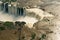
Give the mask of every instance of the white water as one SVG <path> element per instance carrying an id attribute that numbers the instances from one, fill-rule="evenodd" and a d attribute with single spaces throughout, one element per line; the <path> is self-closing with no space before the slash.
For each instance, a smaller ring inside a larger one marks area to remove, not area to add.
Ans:
<path id="1" fill-rule="evenodd" d="M 36 23 L 38 20 L 35 18 L 26 16 L 24 17 L 19 17 L 18 16 L 17 21 L 25 21 L 27 26 L 30 28 L 32 28 L 34 23 Z"/>
<path id="2" fill-rule="evenodd" d="M 29 8 L 31 9 L 26 9 L 26 10 L 28 13 L 25 15 L 30 14 L 28 16 L 32 16 L 31 15 L 32 14 L 32 15 L 36 17 L 37 15 L 39 16 L 35 19 L 39 18 L 39 20 L 43 20 L 44 16 L 46 19 L 48 17 L 53 18 L 55 16 L 51 14 L 49 14 L 49 13 L 42 10 L 38 8 Z M 30 13 L 30 12 L 34 12 L 32 13 L 31 14 Z"/>
<path id="3" fill-rule="evenodd" d="M 31 15 L 29 16 L 27 16 L 27 13 L 25 17 L 23 16 L 24 17 L 19 16 L 15 17 L 17 16 L 7 13 L 3 13 L 5 12 L 0 11 L 0 21 L 13 21 L 11 22 L 20 21 L 25 21 L 29 27 L 30 28 L 32 28 L 34 23 L 38 21 L 38 19 L 36 17 L 31 17 Z M 44 17 L 53 17 L 53 15 L 50 15 L 50 14 L 46 12 L 44 13 L 45 12 L 40 9 L 36 8 L 31 8 L 33 9 L 28 9 L 27 11 L 31 12 L 31 11 L 35 13 L 35 15 L 39 15 L 39 18 L 40 16 L 43 20 Z M 31 14 L 34 16 L 33 13 Z M 28 12 L 28 14 L 29 14 L 29 13 Z"/>
<path id="4" fill-rule="evenodd" d="M 0 12 L 0 21 L 5 21 L 3 22 L 8 21 L 14 22 L 17 21 L 24 21 L 28 24 L 26 25 L 31 25 L 28 27 L 32 27 L 34 23 L 38 21 L 36 18 L 26 16 L 24 17 L 19 16 L 17 17 L 13 15 L 6 13 L 5 13 L 1 11 Z"/>
<path id="5" fill-rule="evenodd" d="M 0 21 L 13 21 L 14 16 L 10 15 L 8 15 L 8 14 L 1 11 L 0 12 Z"/>
<path id="6" fill-rule="evenodd" d="M 29 28 L 33 26 L 31 26 L 33 24 L 38 21 L 38 20 L 32 17 L 26 17 L 28 16 L 24 17 L 19 17 L 21 16 L 17 17 L 13 16 L 15 15 L 10 15 L 2 12 L 1 10 L 0 12 L 0 21 L 10 21 L 14 22 L 15 21 L 25 21 L 28 25 L 29 23 Z M 52 35 L 51 33 L 48 40 L 56 40 L 60 40 L 60 20 L 56 20 L 54 21 L 56 26 L 53 28 L 54 33 Z M 56 9 L 56 11 L 57 11 L 57 10 Z M 60 11 L 60 10 L 59 9 L 59 11 Z M 50 38 L 51 38 L 52 39 L 50 39 Z M 31 25 L 30 25 L 30 24 L 31 24 Z"/>

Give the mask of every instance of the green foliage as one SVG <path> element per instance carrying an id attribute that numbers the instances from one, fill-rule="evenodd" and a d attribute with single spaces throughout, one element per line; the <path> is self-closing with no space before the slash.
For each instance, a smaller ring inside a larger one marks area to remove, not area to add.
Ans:
<path id="1" fill-rule="evenodd" d="M 36 34 L 34 33 L 31 35 L 32 39 L 31 40 L 35 39 Z"/>
<path id="2" fill-rule="evenodd" d="M 11 22 L 5 22 L 4 25 L 6 26 L 10 26 L 14 24 Z"/>
<path id="3" fill-rule="evenodd" d="M 41 40 L 42 40 L 46 38 L 46 34 L 42 34 L 41 38 L 38 39 Z"/>
<path id="4" fill-rule="evenodd" d="M 8 2 L 10 0 L 5 0 L 5 2 Z"/>
<path id="5" fill-rule="evenodd" d="M 18 21 L 17 21 L 16 20 L 15 25 L 23 26 L 23 25 L 27 23 L 23 21 L 22 22 Z"/>
<path id="6" fill-rule="evenodd" d="M 16 2 L 18 0 L 11 0 L 12 2 Z"/>
<path id="7" fill-rule="evenodd" d="M 5 27 L 0 27 L 0 31 L 5 30 Z"/>
<path id="8" fill-rule="evenodd" d="M 41 40 L 41 38 L 38 39 Z"/>
<path id="9" fill-rule="evenodd" d="M 44 39 L 46 38 L 46 35 L 44 34 L 43 33 L 41 38 Z"/>
<path id="10" fill-rule="evenodd" d="M 13 2 L 16 2 L 18 0 L 1 0 L 4 2 L 11 2 L 9 1 Z"/>
<path id="11" fill-rule="evenodd" d="M 13 22 L 4 22 L 4 24 L 3 25 L 8 28 L 11 29 L 15 28 L 14 27 L 14 26 Z"/>

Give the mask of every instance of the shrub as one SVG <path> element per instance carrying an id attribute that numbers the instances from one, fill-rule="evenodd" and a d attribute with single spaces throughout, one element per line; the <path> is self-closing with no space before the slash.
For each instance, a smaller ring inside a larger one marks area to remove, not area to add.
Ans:
<path id="1" fill-rule="evenodd" d="M 23 26 L 22 25 L 26 24 L 26 22 L 22 21 L 23 22 L 17 21 L 16 20 L 15 25 Z"/>
<path id="2" fill-rule="evenodd" d="M 38 39 L 40 40 L 44 40 L 46 38 L 46 34 L 42 34 L 42 36 Z"/>
<path id="3" fill-rule="evenodd" d="M 41 38 L 44 39 L 46 38 L 46 35 L 44 34 L 43 33 Z"/>
<path id="4" fill-rule="evenodd" d="M 5 30 L 5 27 L 0 27 L 0 31 Z"/>
<path id="5" fill-rule="evenodd" d="M 32 39 L 31 40 L 35 39 L 36 34 L 34 33 L 31 35 Z"/>
<path id="6" fill-rule="evenodd" d="M 10 29 L 14 29 L 14 26 L 13 22 L 4 22 L 3 26 L 4 25 L 6 27 Z"/>

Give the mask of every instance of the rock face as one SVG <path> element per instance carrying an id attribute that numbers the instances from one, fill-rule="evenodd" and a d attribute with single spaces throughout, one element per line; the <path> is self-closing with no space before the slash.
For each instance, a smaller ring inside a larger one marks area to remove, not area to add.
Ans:
<path id="1" fill-rule="evenodd" d="M 52 38 L 51 39 L 49 35 L 50 35 L 54 33 L 52 29 L 54 26 L 51 22 L 50 24 L 50 21 L 44 21 L 46 20 L 43 21 L 39 21 L 32 26 L 36 28 L 35 29 L 43 34 L 47 35 L 45 36 L 47 37 L 43 40 L 51 40 Z"/>
<path id="2" fill-rule="evenodd" d="M 23 27 L 23 29 L 21 31 L 21 40 L 51 40 L 53 38 L 49 38 L 52 36 L 48 36 L 54 34 L 54 31 L 52 30 L 54 26 L 52 22 L 51 24 L 50 21 L 47 21 L 43 20 L 41 21 L 36 22 L 33 26 L 33 28 L 28 28 L 27 26 Z"/>
<path id="3" fill-rule="evenodd" d="M 52 21 L 52 22 L 54 25 L 54 27 L 52 29 L 54 32 L 55 33 L 48 35 L 53 39 L 51 40 L 60 40 L 59 36 L 60 38 L 60 33 L 59 35 L 60 31 L 59 33 L 60 29 L 60 2 L 54 1 L 52 2 L 49 3 L 49 2 L 43 5 L 45 6 L 41 7 L 46 10 L 44 11 L 46 11 L 54 15 L 55 15 L 55 17 Z M 50 36 L 50 35 L 51 35 L 52 36 Z M 53 38 L 53 36 L 54 36 L 54 37 Z M 49 38 L 49 40 L 50 40 L 50 39 Z"/>
<path id="4" fill-rule="evenodd" d="M 20 31 L 19 27 L 21 26 L 15 25 L 17 27 L 14 29 L 9 29 L 11 30 L 7 29 L 2 31 L 0 31 L 0 39 L 3 40 L 18 40 L 20 38 L 22 40 L 47 40 L 48 35 L 54 32 L 50 29 L 54 27 L 52 27 L 53 25 L 49 23 L 51 22 L 47 20 L 43 20 L 41 21 L 36 22 L 33 26 L 33 28 L 29 28 L 29 27 L 24 25 L 22 29 L 21 30 L 21 34 Z M 19 23 L 20 22 L 16 23 L 19 24 Z M 3 23 L 2 24 L 3 26 Z M 49 29 L 49 27 L 50 27 L 50 28 Z M 20 33 L 20 34 L 19 35 L 19 33 Z M 19 38 L 19 36 L 20 36 L 20 37 Z"/>

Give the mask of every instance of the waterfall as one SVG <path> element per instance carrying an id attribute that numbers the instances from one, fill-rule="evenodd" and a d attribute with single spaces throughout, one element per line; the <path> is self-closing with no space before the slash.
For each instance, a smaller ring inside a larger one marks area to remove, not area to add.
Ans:
<path id="1" fill-rule="evenodd" d="M 0 0 L 0 12 L 2 7 L 2 5 L 1 7 L 2 3 Z"/>
<path id="2" fill-rule="evenodd" d="M 17 8 L 17 15 L 24 16 L 25 14 L 25 9 L 23 8 Z"/>
<path id="3" fill-rule="evenodd" d="M 13 7 L 10 3 L 8 6 L 8 13 L 16 16 L 17 14 L 17 7 L 13 5 Z"/>
<path id="4" fill-rule="evenodd" d="M 13 13 L 10 11 L 12 11 L 11 8 L 11 4 L 9 4 L 8 7 L 8 13 L 11 14 Z"/>
<path id="5" fill-rule="evenodd" d="M 3 10 L 4 6 L 4 3 L 0 1 L 0 11 Z"/>
<path id="6" fill-rule="evenodd" d="M 4 3 L 4 12 L 8 13 L 8 3 L 6 3 L 8 2 Z"/>
<path id="7" fill-rule="evenodd" d="M 9 4 L 8 7 L 8 13 L 16 16 L 25 16 L 25 9 L 24 8 L 20 8 L 15 5 L 13 5 Z"/>
<path id="8" fill-rule="evenodd" d="M 8 2 L 4 3 L 0 1 L 0 10 L 2 10 L 6 13 L 11 14 L 15 16 L 25 16 L 25 8 L 21 7 L 23 8 L 19 8 L 18 9 L 17 4 L 9 4 Z"/>

